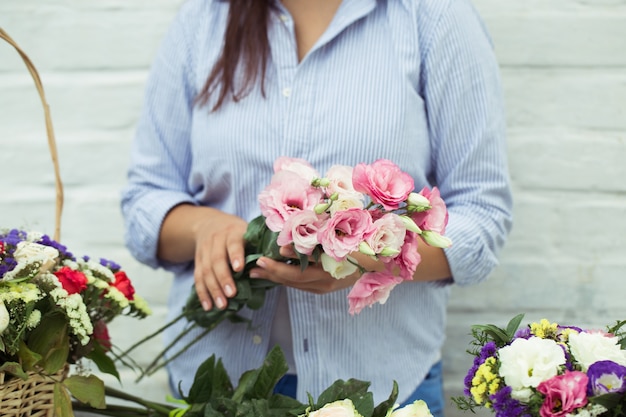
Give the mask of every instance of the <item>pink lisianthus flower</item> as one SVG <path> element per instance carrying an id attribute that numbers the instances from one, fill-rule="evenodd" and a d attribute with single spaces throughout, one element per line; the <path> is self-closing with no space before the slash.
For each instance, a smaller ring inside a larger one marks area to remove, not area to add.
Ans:
<path id="1" fill-rule="evenodd" d="M 372 233 L 372 220 L 370 214 L 366 211 L 356 208 L 352 208 L 335 213 L 318 232 L 318 240 L 321 244 L 324 252 L 337 261 L 341 261 L 350 253 L 358 250 L 360 243 L 368 238 L 370 233 Z"/>
<path id="2" fill-rule="evenodd" d="M 394 276 L 389 272 L 376 272 L 368 272 L 362 275 L 352 288 L 348 294 L 349 306 L 349 313 L 352 315 L 360 313 L 364 307 L 370 307 L 377 302 L 383 305 L 387 300 L 391 291 L 402 279 Z"/>
<path id="3" fill-rule="evenodd" d="M 376 254 L 381 254 L 384 256 L 394 257 L 399 254 L 405 239 L 406 229 L 404 224 L 398 215 L 392 213 L 388 213 L 373 222 L 373 231 L 366 240 L 368 244 Z"/>
<path id="4" fill-rule="evenodd" d="M 399 268 L 399 276 L 405 280 L 412 280 L 414 276 L 417 267 L 421 261 L 421 256 L 418 251 L 418 243 L 417 234 L 413 232 L 407 231 L 405 236 L 403 245 L 402 245 L 400 254 L 393 259 L 393 263 Z"/>
<path id="5" fill-rule="evenodd" d="M 271 182 L 259 195 L 259 200 L 261 211 L 266 220 L 266 224 L 271 231 L 278 232 L 282 230 L 287 219 L 292 215 L 303 210 L 311 210 L 323 199 L 323 194 L 321 190 L 311 186 L 309 182 L 295 172 L 287 170 L 283 170 L 275 174 Z"/>
<path id="6" fill-rule="evenodd" d="M 575 410 L 586 405 L 588 401 L 586 393 L 588 381 L 588 377 L 584 372 L 576 371 L 567 371 L 562 375 L 558 375 L 540 383 L 537 387 L 538 391 L 546 396 L 540 410 L 541 417 L 560 417 L 571 413 Z"/>
<path id="7" fill-rule="evenodd" d="M 280 246 L 285 246 L 293 243 L 296 251 L 302 254 L 311 255 L 314 249 L 319 243 L 317 239 L 318 233 L 320 229 L 324 224 L 328 215 L 319 215 L 311 210 L 304 210 L 294 214 L 287 219 L 277 238 L 277 244 Z"/>
<path id="8" fill-rule="evenodd" d="M 290 171 L 295 173 L 305 180 L 310 183 L 314 178 L 318 178 L 319 174 L 306 160 L 299 158 L 294 158 L 282 156 L 276 159 L 273 165 L 274 172 L 277 173 L 281 171 Z"/>
<path id="9" fill-rule="evenodd" d="M 395 164 L 388 160 L 380 159 L 369 165 L 361 163 L 355 166 L 353 170 L 353 185 L 355 190 L 369 195 L 374 202 L 381 205 L 387 210 L 392 210 L 397 209 L 402 202 L 404 202 L 412 191 L 414 186 L 414 182 L 411 176 L 404 172 Z"/>
<path id="10" fill-rule="evenodd" d="M 433 231 L 439 234 L 444 235 L 448 220 L 448 212 L 444 201 L 441 197 L 437 186 L 430 190 L 425 186 L 419 193 L 429 200 L 431 207 L 429 210 L 421 212 L 416 212 L 411 214 L 411 217 L 420 229 Z"/>

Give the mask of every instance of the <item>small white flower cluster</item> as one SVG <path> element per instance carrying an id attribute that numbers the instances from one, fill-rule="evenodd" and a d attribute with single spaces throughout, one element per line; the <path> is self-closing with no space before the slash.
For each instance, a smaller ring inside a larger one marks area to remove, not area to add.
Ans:
<path id="1" fill-rule="evenodd" d="M 69 324 L 72 330 L 72 333 L 78 337 L 81 344 L 85 345 L 89 342 L 90 338 L 89 336 L 93 333 L 93 327 L 85 305 L 83 302 L 82 297 L 78 294 L 69 295 L 68 292 L 61 288 L 56 288 L 50 292 L 50 295 L 57 305 L 64 310 L 69 320 Z"/>

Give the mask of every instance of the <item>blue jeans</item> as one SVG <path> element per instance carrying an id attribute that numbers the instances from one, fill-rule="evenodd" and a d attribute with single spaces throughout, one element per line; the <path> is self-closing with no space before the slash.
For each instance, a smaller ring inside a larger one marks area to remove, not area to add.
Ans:
<path id="1" fill-rule="evenodd" d="M 404 406 L 420 399 L 426 402 L 433 417 L 443 417 L 444 405 L 443 382 L 442 374 L 443 372 L 442 362 L 438 361 L 429 371 L 425 379 L 401 406 Z M 297 375 L 288 374 L 281 378 L 274 389 L 274 393 L 278 393 L 295 398 L 297 385 Z"/>

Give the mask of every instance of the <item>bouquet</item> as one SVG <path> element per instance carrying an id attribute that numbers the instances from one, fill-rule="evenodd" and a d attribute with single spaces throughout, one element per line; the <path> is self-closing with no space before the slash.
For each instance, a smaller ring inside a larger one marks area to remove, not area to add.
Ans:
<path id="1" fill-rule="evenodd" d="M 131 407 L 124 405 L 109 405 L 106 409 L 110 415 L 117 415 L 118 410 L 125 412 L 127 416 L 148 415 L 159 417 L 235 417 L 255 417 L 259 416 L 278 417 L 329 417 L 333 416 L 352 417 L 433 417 L 424 401 L 420 400 L 400 408 L 396 403 L 398 388 L 394 382 L 389 398 L 376 405 L 369 389 L 369 382 L 353 379 L 336 381 L 315 399 L 310 394 L 307 403 L 302 403 L 290 397 L 273 392 L 275 385 L 288 370 L 284 355 L 279 347 L 275 347 L 267 355 L 261 367 L 247 371 L 240 377 L 238 386 L 232 383 L 221 361 L 213 355 L 203 362 L 197 370 L 193 383 L 187 395 L 181 394 L 182 399 L 169 401 L 179 403 L 180 407 L 175 407 L 169 404 L 154 403 L 118 390 L 110 390 L 106 393 L 114 398 L 137 404 L 141 407 Z M 76 408 L 86 411 L 95 411 L 90 406 L 83 404 L 76 404 Z"/>
<path id="2" fill-rule="evenodd" d="M 450 247 L 451 242 L 444 234 L 448 219 L 447 208 L 436 187 L 415 192 L 413 179 L 390 161 L 381 159 L 369 164 L 362 163 L 355 166 L 334 165 L 323 178 L 305 159 L 282 157 L 274 162 L 274 174 L 270 183 L 258 196 L 261 214 L 250 222 L 244 237 L 246 244 L 245 268 L 233 275 L 237 289 L 236 297 L 229 298 L 227 308 L 204 311 L 193 288 L 186 305 L 179 316 L 130 348 L 126 354 L 180 320 L 185 319 L 191 323 L 145 370 L 145 374 L 151 374 L 182 353 L 186 348 L 173 354 L 168 360 L 159 362 L 179 339 L 196 327 L 204 328 L 197 341 L 225 319 L 237 322 L 246 322 L 245 318 L 237 314 L 244 307 L 256 310 L 263 305 L 265 292 L 277 284 L 266 280 L 250 278 L 249 273 L 261 256 L 294 264 L 292 259 L 285 258 L 278 253 L 281 246 L 292 245 L 298 257 L 297 263 L 303 271 L 311 264 L 320 262 L 324 270 L 337 279 L 343 279 L 354 274 L 361 274 L 348 295 L 349 314 L 357 314 L 363 309 L 377 303 L 384 304 L 393 288 L 404 280 L 411 280 L 421 259 L 417 250 L 418 242 L 442 248 Z M 382 262 L 382 270 L 368 271 L 353 257 L 356 252 Z"/>
<path id="3" fill-rule="evenodd" d="M 544 417 L 579 416 L 583 417 L 608 416 L 612 417 L 623 416 L 626 412 L 626 339 L 620 329 L 626 321 L 619 322 L 605 331 L 560 325 L 544 319 L 517 330 L 524 315 L 518 315 L 503 329 L 493 325 L 479 325 L 472 328 L 474 348 L 468 352 L 475 356 L 474 362 L 465 379 L 465 395 L 454 399 L 459 408 L 472 411 L 477 407 L 485 407 L 492 410 L 497 417 L 539 416 Z"/>
<path id="4" fill-rule="evenodd" d="M 130 280 L 120 266 L 109 260 L 94 261 L 87 257 L 76 258 L 62 245 L 43 234 L 14 229 L 0 232 L 0 370 L 10 377 L 27 379 L 29 372 L 51 377 L 69 364 L 77 364 L 83 357 L 93 361 L 101 371 L 119 377 L 114 360 L 116 356 L 106 327 L 118 314 L 142 318 L 150 314 L 147 304 L 135 291 Z M 102 382 L 95 376 L 73 375 L 57 384 L 64 389 L 55 389 L 55 399 L 63 411 L 62 415 L 71 415 L 71 409 L 63 408 L 70 404 L 68 390 L 78 399 L 97 406 L 103 406 L 104 393 Z"/>

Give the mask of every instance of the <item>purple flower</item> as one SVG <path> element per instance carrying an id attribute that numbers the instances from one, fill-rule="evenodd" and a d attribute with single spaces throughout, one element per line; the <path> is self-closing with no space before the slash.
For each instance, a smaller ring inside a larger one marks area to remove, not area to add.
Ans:
<path id="1" fill-rule="evenodd" d="M 476 372 L 480 366 L 486 361 L 486 359 L 495 355 L 497 351 L 497 345 L 492 340 L 484 345 L 478 355 L 474 358 L 473 365 L 469 370 L 467 374 L 464 379 L 464 386 L 465 384 L 464 392 L 467 396 L 471 396 L 470 390 L 472 386 L 472 381 Z"/>
<path id="2" fill-rule="evenodd" d="M 589 378 L 587 390 L 587 396 L 595 396 L 610 393 L 621 393 L 626 392 L 626 386 L 625 382 L 626 374 L 626 367 L 609 360 L 604 360 L 593 363 L 589 367 L 587 373 Z"/>
<path id="3" fill-rule="evenodd" d="M 121 270 L 121 266 L 115 262 L 104 258 L 100 258 L 100 264 L 110 269 L 114 272 Z"/>
<path id="4" fill-rule="evenodd" d="M 522 338 L 527 339 L 531 337 L 530 327 L 525 327 L 520 329 L 515 333 L 514 339 L 515 338 Z"/>
<path id="5" fill-rule="evenodd" d="M 496 417 L 531 417 L 531 415 L 526 407 L 519 401 L 511 397 L 512 387 L 506 386 L 494 394 L 490 396 L 490 398 L 494 412 Z"/>

